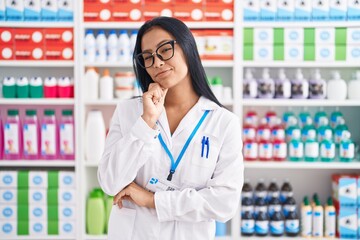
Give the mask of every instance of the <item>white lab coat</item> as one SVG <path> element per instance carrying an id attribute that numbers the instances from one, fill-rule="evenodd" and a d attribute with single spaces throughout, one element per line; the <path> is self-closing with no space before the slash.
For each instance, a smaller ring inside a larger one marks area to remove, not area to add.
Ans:
<path id="1" fill-rule="evenodd" d="M 155 209 L 140 207 L 128 201 L 123 201 L 124 207 L 120 210 L 116 204 L 112 209 L 109 226 L 109 239 L 134 240 L 187 240 L 191 239 L 202 240 L 214 239 L 215 233 L 215 221 L 226 221 L 232 218 L 238 209 L 243 181 L 243 170 L 242 149 L 240 121 L 234 114 L 201 96 L 196 104 L 181 121 L 175 132 L 171 135 L 165 111 L 160 116 L 156 130 L 149 127 L 141 117 L 143 110 L 141 98 L 124 101 L 118 104 L 113 117 L 104 152 L 98 168 L 98 179 L 101 187 L 108 195 L 115 195 L 133 181 L 144 188 L 152 177 L 160 178 L 166 181 L 170 168 L 170 159 L 162 147 L 158 138 L 159 131 L 176 160 L 187 139 L 202 116 L 205 110 L 211 110 L 192 140 L 173 176 L 171 183 L 179 187 L 177 191 L 159 191 L 155 193 Z M 203 136 L 209 137 L 210 146 L 208 159 L 201 157 L 202 140 Z"/>

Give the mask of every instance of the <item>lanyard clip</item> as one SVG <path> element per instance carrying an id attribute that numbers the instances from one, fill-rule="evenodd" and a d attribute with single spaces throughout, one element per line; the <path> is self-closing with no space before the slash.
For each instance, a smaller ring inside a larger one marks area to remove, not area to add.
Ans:
<path id="1" fill-rule="evenodd" d="M 167 178 L 168 181 L 171 181 L 172 179 L 172 177 L 175 172 L 175 170 L 170 170 L 169 174 Z"/>

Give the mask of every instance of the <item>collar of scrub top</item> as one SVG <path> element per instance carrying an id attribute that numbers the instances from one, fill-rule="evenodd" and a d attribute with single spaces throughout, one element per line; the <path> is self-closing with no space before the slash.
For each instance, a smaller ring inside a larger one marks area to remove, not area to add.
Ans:
<path id="1" fill-rule="evenodd" d="M 191 141 L 200 127 L 210 111 L 211 110 L 205 110 L 205 111 L 197 124 L 188 138 L 183 147 L 179 155 L 176 160 L 176 162 L 171 152 L 164 141 L 160 132 L 158 138 L 162 146 L 166 152 L 171 162 L 171 166 L 167 180 L 170 181 L 172 180 L 172 177 L 175 172 L 176 169 L 188 147 Z"/>

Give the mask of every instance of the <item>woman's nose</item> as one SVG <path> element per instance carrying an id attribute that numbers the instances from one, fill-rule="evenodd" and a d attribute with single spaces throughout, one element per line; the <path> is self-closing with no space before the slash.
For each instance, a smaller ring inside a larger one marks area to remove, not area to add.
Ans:
<path id="1" fill-rule="evenodd" d="M 154 65 L 152 65 L 156 68 L 160 67 L 164 65 L 164 62 L 158 55 L 154 54 Z"/>

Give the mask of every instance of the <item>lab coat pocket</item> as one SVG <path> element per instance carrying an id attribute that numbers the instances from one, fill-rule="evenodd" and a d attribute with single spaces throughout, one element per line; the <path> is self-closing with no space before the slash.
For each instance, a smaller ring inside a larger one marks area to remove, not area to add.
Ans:
<path id="1" fill-rule="evenodd" d="M 118 239 L 127 240 L 131 240 L 135 221 L 136 214 L 136 210 L 127 208 L 124 208 L 124 207 L 120 209 L 117 205 L 113 205 L 110 215 L 108 227 L 108 240 L 120 240 Z"/>

